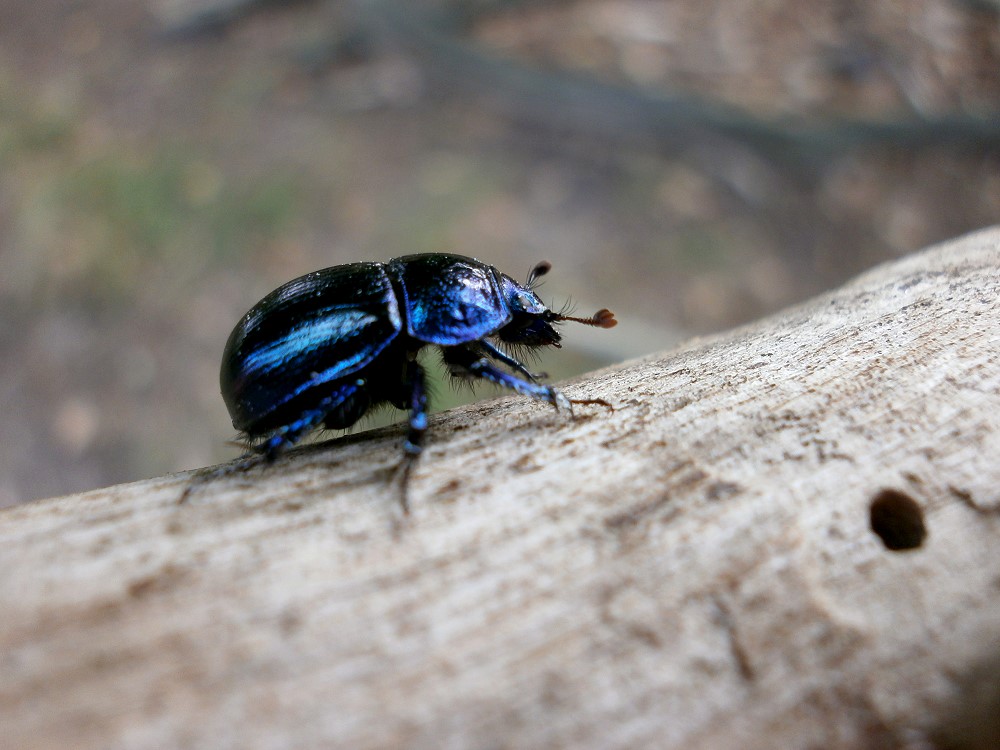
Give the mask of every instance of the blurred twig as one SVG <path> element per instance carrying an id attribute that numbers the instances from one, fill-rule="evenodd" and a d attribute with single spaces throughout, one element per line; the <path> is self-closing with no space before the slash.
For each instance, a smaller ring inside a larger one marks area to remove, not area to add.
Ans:
<path id="1" fill-rule="evenodd" d="M 543 70 L 497 54 L 482 45 L 469 41 L 467 31 L 483 14 L 501 12 L 522 4 L 519 0 L 481 0 L 477 2 L 401 2 L 374 0 L 354 6 L 357 28 L 338 30 L 334 47 L 342 50 L 345 37 L 354 40 L 353 49 L 378 50 L 377 40 L 386 38 L 412 55 L 435 93 L 479 97 L 505 117 L 558 132 L 575 132 L 609 139 L 618 144 L 638 141 L 654 144 L 657 149 L 673 153 L 705 142 L 750 147 L 771 162 L 795 164 L 854 148 L 883 144 L 911 148 L 940 144 L 993 145 L 1000 143 L 1000 111 L 932 117 L 907 116 L 884 120 L 842 118 L 817 124 L 797 119 L 767 120 L 708 98 L 685 95 L 664 95 L 636 87 L 607 83 L 577 72 Z M 218 33 L 267 6 L 300 4 L 307 0 L 231 0 L 207 9 L 203 8 L 174 24 L 169 33 L 174 37 L 210 32 Z M 968 0 L 979 8 L 996 10 L 997 3 Z M 342 59 L 340 54 L 313 56 L 315 61 Z M 357 39 L 370 40 L 358 46 Z"/>

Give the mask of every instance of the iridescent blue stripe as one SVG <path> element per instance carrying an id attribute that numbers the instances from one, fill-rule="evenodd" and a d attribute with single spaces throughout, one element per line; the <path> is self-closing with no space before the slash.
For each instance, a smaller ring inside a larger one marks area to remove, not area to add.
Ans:
<path id="1" fill-rule="evenodd" d="M 325 342 L 335 342 L 339 350 L 346 340 L 359 335 L 379 320 L 376 315 L 356 310 L 332 310 L 318 312 L 315 317 L 294 327 L 276 341 L 247 354 L 242 367 L 242 380 L 253 381 L 257 375 L 268 375 L 278 371 L 297 359 L 315 359 L 317 351 L 322 349 Z M 339 360 L 337 365 L 323 372 L 323 380 L 329 380 L 339 373 L 352 368 L 364 359 L 370 358 L 372 353 L 370 348 L 361 347 L 354 356 Z M 313 381 L 307 380 L 304 386 L 308 387 Z"/>

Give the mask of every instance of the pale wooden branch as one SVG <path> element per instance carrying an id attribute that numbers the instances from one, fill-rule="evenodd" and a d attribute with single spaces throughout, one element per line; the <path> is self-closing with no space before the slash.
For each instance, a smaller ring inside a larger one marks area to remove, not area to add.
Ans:
<path id="1" fill-rule="evenodd" d="M 393 428 L 295 452 L 274 466 L 216 479 L 177 505 L 189 475 L 172 476 L 18 507 L 0 513 L 0 746 L 7 748 L 577 748 L 996 747 L 1000 740 L 1000 231 L 994 228 L 877 268 L 837 291 L 747 327 L 597 373 L 564 388 L 570 397 L 606 398 L 616 408 L 578 407 L 575 420 L 522 398 L 503 398 L 455 410 L 432 420 L 429 449 L 413 475 L 410 518 L 399 516 L 394 478 L 402 434 Z"/>

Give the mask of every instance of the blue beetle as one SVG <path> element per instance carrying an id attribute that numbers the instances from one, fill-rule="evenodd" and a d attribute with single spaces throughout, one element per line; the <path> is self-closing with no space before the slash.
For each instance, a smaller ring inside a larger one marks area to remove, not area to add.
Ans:
<path id="1" fill-rule="evenodd" d="M 427 398 L 424 373 L 416 358 L 420 349 L 429 344 L 440 347 L 444 361 L 454 376 L 483 379 L 570 411 L 572 402 L 556 389 L 543 383 L 502 347 L 509 345 L 528 347 L 559 346 L 561 337 L 552 324 L 570 320 L 607 329 L 617 324 L 613 314 L 605 308 L 589 318 L 572 317 L 549 310 L 533 290 L 536 280 L 551 269 L 546 261 L 535 266 L 524 285 L 485 263 L 460 255 L 434 253 L 400 257 L 385 263 L 370 262 L 346 264 L 316 271 L 286 283 L 262 299 L 239 321 L 226 343 L 220 374 L 220 388 L 236 429 L 244 435 L 251 450 L 270 462 L 317 426 L 340 430 L 354 425 L 371 408 L 385 404 L 409 411 L 409 429 L 405 442 L 404 509 L 407 477 L 413 461 L 420 453 L 427 422 Z"/>

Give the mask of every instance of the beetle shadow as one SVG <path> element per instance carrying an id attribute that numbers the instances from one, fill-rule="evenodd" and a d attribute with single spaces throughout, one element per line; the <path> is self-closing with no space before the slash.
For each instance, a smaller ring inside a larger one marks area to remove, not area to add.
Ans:
<path id="1" fill-rule="evenodd" d="M 324 456 L 323 463 L 333 470 L 349 461 L 349 456 L 337 456 L 335 449 L 405 435 L 405 424 L 395 424 L 368 430 L 352 431 L 326 439 L 317 440 L 289 449 L 270 461 L 266 455 L 251 450 L 238 458 L 223 464 L 195 470 L 177 501 L 176 505 L 185 505 L 205 485 L 224 478 L 241 476 L 238 487 L 252 488 L 263 472 L 282 462 L 287 470 L 291 461 L 313 458 L 320 454 Z M 359 485 L 373 481 L 391 480 L 398 472 L 398 465 L 374 469 L 356 482 L 343 482 L 343 486 Z M 246 448 L 246 443 L 235 443 Z"/>
<path id="2" fill-rule="evenodd" d="M 199 489 L 215 480 L 240 475 L 239 487 L 251 488 L 273 464 L 284 463 L 284 471 L 290 471 L 290 461 L 305 461 L 313 464 L 320 463 L 333 472 L 358 456 L 357 452 L 343 450 L 357 445 L 383 443 L 390 440 L 403 444 L 407 428 L 406 421 L 398 421 L 392 424 L 365 429 L 357 425 L 347 430 L 324 430 L 317 433 L 319 438 L 286 450 L 270 461 L 265 454 L 252 451 L 235 460 L 213 467 L 196 470 L 175 504 L 184 506 Z M 373 469 L 352 480 L 346 478 L 332 485 L 342 489 L 369 483 L 378 483 L 397 488 L 404 515 L 409 515 L 409 489 L 417 459 L 400 450 L 399 459 L 388 465 Z M 450 431 L 456 433 L 468 428 L 471 423 L 494 419 L 499 412 L 509 413 L 506 405 L 501 403 L 505 399 L 488 399 L 468 406 L 441 419 L 434 432 L 435 436 L 442 437 Z M 566 415 L 568 421 L 579 423 L 595 419 L 604 410 L 615 412 L 615 406 L 603 399 L 570 399 L 573 406 L 600 407 L 604 409 L 576 409 Z M 516 425 L 508 425 L 507 432 L 512 433 L 522 429 L 538 429 L 535 419 L 529 419 Z M 537 419 L 548 419 L 552 416 L 543 411 L 536 415 Z"/>

